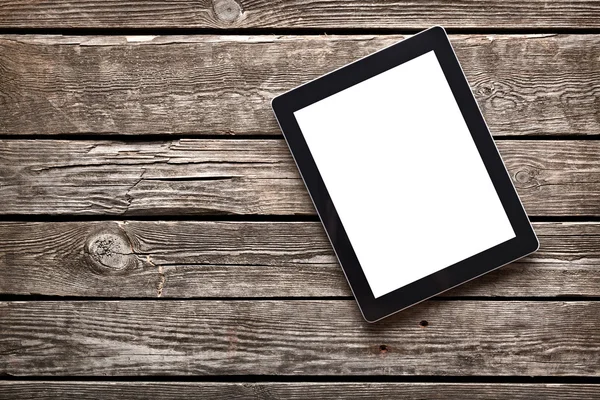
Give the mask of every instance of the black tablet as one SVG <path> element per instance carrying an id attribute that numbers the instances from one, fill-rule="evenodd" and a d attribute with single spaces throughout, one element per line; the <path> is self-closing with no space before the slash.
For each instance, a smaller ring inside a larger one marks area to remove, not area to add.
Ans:
<path id="1" fill-rule="evenodd" d="M 537 250 L 538 241 L 443 28 L 434 27 L 429 29 L 274 98 L 272 105 L 282 131 L 364 317 L 368 322 L 373 322 L 491 271 Z"/>

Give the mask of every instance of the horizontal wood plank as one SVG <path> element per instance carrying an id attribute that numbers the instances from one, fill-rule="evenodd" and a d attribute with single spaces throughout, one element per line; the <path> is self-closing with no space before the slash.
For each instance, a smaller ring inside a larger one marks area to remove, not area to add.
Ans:
<path id="1" fill-rule="evenodd" d="M 600 399 L 600 385 L 586 384 L 519 384 L 485 383 L 333 383 L 281 382 L 226 383 L 204 382 L 107 382 L 5 381 L 0 383 L 0 399 L 31 398 L 38 400 L 63 399 L 67 397 L 75 397 L 82 400 L 103 398 L 107 400 L 146 399 L 156 397 L 158 393 L 161 400 L 209 398 L 217 400 L 222 399 L 333 399 L 345 398 L 360 399 L 406 399 L 425 398 L 431 400 L 463 399 L 468 400 L 529 400 L 533 398 L 537 400 L 589 400 Z"/>
<path id="2" fill-rule="evenodd" d="M 3 356 L 0 374 L 18 375 L 127 376 L 152 375 L 385 375 L 572 376 L 600 376 L 600 338 L 600 302 L 428 301 L 376 324 L 364 323 L 354 300 L 242 301 L 161 301 L 0 302 L 0 352 Z"/>
<path id="3" fill-rule="evenodd" d="M 0 35 L 0 134 L 42 135 L 65 134 L 119 134 L 238 135 L 257 134 L 280 135 L 269 101 L 282 92 L 400 40 L 404 36 L 194 36 L 70 36 Z M 491 131 L 496 135 L 598 135 L 600 131 L 600 57 L 600 35 L 456 35 L 451 39 Z M 454 13 L 458 9 L 455 3 L 447 3 Z M 2 5 L 0 10 L 13 10 L 14 6 Z M 531 2 L 531 8 L 539 12 L 540 8 Z M 313 1 L 307 7 L 318 10 Z M 501 20 L 518 21 L 517 17 L 506 18 Z"/>
<path id="4" fill-rule="evenodd" d="M 314 215 L 314 209 L 284 141 L 279 139 L 249 140 L 183 139 L 175 141 L 137 142 L 41 140 L 9 140 L 0 142 L 0 214 L 68 214 L 91 215 L 205 215 L 209 214 Z M 600 216 L 600 141 L 498 141 L 498 146 L 528 213 L 535 216 Z"/>
<path id="5" fill-rule="evenodd" d="M 177 28 L 320 28 L 324 29 L 347 28 L 419 29 L 439 24 L 454 28 L 600 28 L 600 5 L 593 1 L 582 1 L 556 0 L 548 3 L 540 0 L 504 2 L 499 0 L 487 0 L 479 2 L 460 0 L 451 2 L 391 0 L 371 2 L 363 0 L 317 0 L 309 2 L 298 0 L 194 0 L 140 0 L 133 2 L 119 0 L 70 2 L 66 0 L 56 0 L 32 3 L 26 0 L 14 0 L 0 6 L 0 27 L 37 28 Z"/>
<path id="6" fill-rule="evenodd" d="M 319 222 L 211 222 L 100 221 L 94 222 L 33 223 L 27 222 L 0 223 L 0 294 L 129 298 L 157 297 L 172 298 L 199 297 L 320 297 L 352 295 L 323 230 Z M 534 223 L 541 245 L 540 250 L 532 255 L 441 295 L 446 296 L 522 297 L 583 296 L 600 297 L 600 223 Z"/>

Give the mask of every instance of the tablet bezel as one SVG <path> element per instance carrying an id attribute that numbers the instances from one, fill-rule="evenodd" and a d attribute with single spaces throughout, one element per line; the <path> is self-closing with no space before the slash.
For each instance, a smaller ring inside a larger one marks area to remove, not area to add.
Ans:
<path id="1" fill-rule="evenodd" d="M 539 247 L 539 243 L 467 81 L 444 29 L 436 26 L 399 42 L 278 96 L 272 100 L 272 106 L 281 129 L 327 234 L 365 320 L 374 322 L 464 283 L 536 251 Z M 515 233 L 514 238 L 445 268 L 375 299 L 354 251 L 295 117 L 294 112 L 433 50 L 436 56 L 504 209 Z"/>

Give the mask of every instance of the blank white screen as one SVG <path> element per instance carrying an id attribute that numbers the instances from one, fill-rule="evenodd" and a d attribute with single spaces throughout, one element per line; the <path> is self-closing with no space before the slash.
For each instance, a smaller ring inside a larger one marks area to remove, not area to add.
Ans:
<path id="1" fill-rule="evenodd" d="M 417 280 L 513 238 L 515 234 L 499 199 L 437 59 L 432 51 L 295 112 L 295 116 L 375 297 L 379 297 Z"/>

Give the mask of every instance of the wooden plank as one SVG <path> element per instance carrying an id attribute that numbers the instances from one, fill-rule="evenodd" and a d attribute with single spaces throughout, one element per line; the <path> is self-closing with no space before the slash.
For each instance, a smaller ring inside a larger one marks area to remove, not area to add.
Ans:
<path id="1" fill-rule="evenodd" d="M 0 302 L 0 352 L 3 356 L 0 373 L 17 376 L 34 375 L 105 376 L 176 375 L 365 375 L 592 376 L 600 376 L 600 329 L 600 302 L 428 301 L 376 324 L 364 323 L 354 300 L 242 301 L 162 301 L 114 301 Z"/>
<path id="2" fill-rule="evenodd" d="M 281 134 L 270 108 L 270 100 L 277 94 L 400 40 L 404 36 L 157 36 L 120 37 L 116 36 L 76 36 L 0 35 L 0 134 L 44 135 L 61 134 L 145 134 L 214 135 Z M 457 35 L 451 39 L 491 130 L 495 135 L 597 135 L 600 131 L 600 58 L 600 35 Z M 508 22 L 519 18 L 502 18 Z"/>
<path id="3" fill-rule="evenodd" d="M 107 400 L 140 399 L 146 400 L 159 394 L 162 400 L 189 398 L 234 399 L 339 399 L 340 397 L 358 399 L 405 399 L 426 398 L 432 400 L 446 400 L 456 398 L 468 400 L 493 400 L 498 399 L 529 400 L 533 398 L 540 400 L 570 399 L 575 400 L 585 399 L 589 400 L 600 399 L 600 385 L 586 384 L 520 384 L 488 383 L 366 383 L 258 382 L 246 383 L 186 382 L 133 382 L 5 381 L 0 383 L 0 399 L 30 398 L 34 396 L 36 400 L 64 399 L 66 397 L 75 397 L 82 400 L 103 398 Z"/>
<path id="4" fill-rule="evenodd" d="M 32 3 L 26 0 L 14 0 L 0 7 L 0 27 L 21 28 L 244 28 L 309 28 L 330 29 L 341 28 L 420 29 L 439 24 L 452 28 L 504 28 L 600 28 L 600 6 L 594 1 L 579 1 L 557 0 L 550 3 L 539 0 L 508 2 L 489 0 L 476 3 L 464 0 L 450 2 L 391 0 L 372 2 L 361 0 L 319 0 L 308 2 L 300 0 L 259 1 L 239 0 L 169 0 L 165 1 L 145 0 L 130 2 L 121 0 L 73 2 L 58 0 Z"/>
<path id="5" fill-rule="evenodd" d="M 175 141 L 132 142 L 44 140 L 8 140 L 0 142 L 0 213 L 9 214 L 151 215 L 253 214 L 258 215 L 314 215 L 314 209 L 285 144 L 281 139 L 248 140 L 183 139 Z M 600 216 L 600 141 L 524 141 L 499 141 L 498 146 L 528 213 L 535 216 Z"/>
<path id="6" fill-rule="evenodd" d="M 0 223 L 0 294 L 128 298 L 161 297 L 169 298 L 208 297 L 305 297 L 352 296 L 349 288 L 319 222 L 215 222 L 97 221 L 93 222 L 33 223 L 29 222 Z M 535 254 L 446 293 L 440 296 L 528 297 L 573 296 L 600 296 L 600 223 L 534 223 L 541 245 L 540 250 Z"/>

